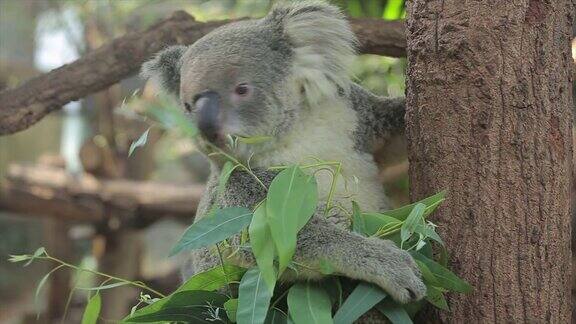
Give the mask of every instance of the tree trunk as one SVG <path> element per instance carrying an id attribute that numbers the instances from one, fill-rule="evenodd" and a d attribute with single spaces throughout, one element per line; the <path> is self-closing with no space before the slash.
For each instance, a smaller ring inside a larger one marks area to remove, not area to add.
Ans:
<path id="1" fill-rule="evenodd" d="M 450 250 L 452 268 L 475 287 L 470 295 L 454 294 L 449 295 L 450 312 L 440 312 L 439 321 L 457 323 L 570 323 L 570 193 L 572 161 L 572 109 L 570 39 L 574 5 L 568 0 L 427 1 L 413 0 L 408 2 L 407 38 L 408 42 L 407 134 L 409 146 L 411 197 L 417 199 L 448 188 L 448 198 L 434 218 Z"/>

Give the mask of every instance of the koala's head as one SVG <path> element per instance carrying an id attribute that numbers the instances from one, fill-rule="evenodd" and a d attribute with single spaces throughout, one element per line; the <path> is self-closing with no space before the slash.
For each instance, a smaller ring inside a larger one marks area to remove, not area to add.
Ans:
<path id="1" fill-rule="evenodd" d="M 277 137 L 289 131 L 292 125 L 309 109 L 313 109 L 318 102 L 337 97 L 349 88 L 348 64 L 355 54 L 356 39 L 347 22 L 338 9 L 323 2 L 310 2 L 276 6 L 265 18 L 235 22 L 214 30 L 189 47 L 175 46 L 166 49 L 143 66 L 143 75 L 153 80 L 167 92 L 179 97 L 183 109 L 192 116 L 202 134 L 207 140 L 217 143 L 226 135 L 250 136 L 268 136 Z"/>

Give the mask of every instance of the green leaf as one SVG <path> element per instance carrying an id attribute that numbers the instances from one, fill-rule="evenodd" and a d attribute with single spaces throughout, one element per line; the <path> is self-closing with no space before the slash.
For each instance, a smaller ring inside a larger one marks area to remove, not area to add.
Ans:
<path id="1" fill-rule="evenodd" d="M 433 212 L 437 207 L 445 198 L 446 191 L 441 191 L 441 192 L 414 203 L 401 207 L 397 209 L 385 211 L 381 213 L 393 217 L 401 221 L 405 221 L 408 216 L 412 210 L 417 204 L 421 203 L 427 206 L 423 216 L 426 216 Z"/>
<path id="2" fill-rule="evenodd" d="M 44 247 L 40 247 L 34 252 L 31 259 L 25 264 L 24 265 L 25 267 L 29 265 L 37 258 L 41 256 L 45 256 L 46 255 L 46 251 Z"/>
<path id="3" fill-rule="evenodd" d="M 359 205 L 354 201 L 352 202 L 353 208 L 353 217 L 352 221 L 353 227 L 352 229 L 353 231 L 362 235 L 366 235 L 366 225 L 365 220 L 362 216 L 362 214 Z"/>
<path id="4" fill-rule="evenodd" d="M 191 225 L 185 232 L 181 239 L 173 249 L 170 255 L 174 255 L 184 250 L 195 249 L 215 244 L 239 232 L 249 224 L 252 218 L 252 212 L 246 208 L 238 207 L 230 207 L 216 210 L 213 216 L 203 218 Z"/>
<path id="5" fill-rule="evenodd" d="M 226 188 L 226 185 L 232 173 L 239 165 L 235 165 L 230 161 L 226 161 L 223 166 L 220 175 L 219 180 L 218 191 L 218 195 L 221 196 L 224 192 Z"/>
<path id="6" fill-rule="evenodd" d="M 51 275 L 58 270 L 64 267 L 64 265 L 60 265 L 54 268 L 45 275 L 39 282 L 36 288 L 35 295 L 35 302 L 37 303 L 40 292 L 43 287 L 44 286 Z"/>
<path id="7" fill-rule="evenodd" d="M 335 314 L 334 319 L 334 324 L 348 324 L 353 322 L 377 304 L 388 295 L 378 287 L 369 283 L 361 282 L 352 292 Z"/>
<path id="8" fill-rule="evenodd" d="M 224 312 L 219 312 L 217 308 L 223 308 L 224 303 L 228 300 L 228 297 L 214 292 L 202 291 L 182 291 L 173 294 L 158 301 L 135 311 L 134 314 L 127 317 L 121 322 L 151 322 L 172 321 L 203 324 L 209 324 L 214 322 L 214 315 L 225 316 Z"/>
<path id="9" fill-rule="evenodd" d="M 160 122 L 165 129 L 177 129 L 185 135 L 191 138 L 195 137 L 198 133 L 197 129 L 187 116 L 184 114 L 182 110 L 175 107 L 171 107 L 171 105 L 163 105 L 163 108 L 153 107 L 148 108 L 148 112 L 159 122 Z"/>
<path id="10" fill-rule="evenodd" d="M 258 266 L 267 285 L 271 293 L 273 292 L 276 281 L 276 271 L 274 265 L 274 253 L 275 255 L 274 245 L 270 244 L 272 241 L 271 233 L 266 216 L 266 202 L 263 202 L 255 211 L 249 229 L 250 244 Z"/>
<path id="11" fill-rule="evenodd" d="M 354 1 L 347 1 L 347 9 L 350 15 L 350 16 L 355 17 L 363 16 L 364 14 L 360 1 L 356 0 Z"/>
<path id="12" fill-rule="evenodd" d="M 472 292 L 472 286 L 452 272 L 436 262 L 432 260 L 427 258 L 421 254 L 411 250 L 411 254 L 415 260 L 419 261 L 426 265 L 430 271 L 434 276 L 439 284 L 439 286 L 448 290 L 453 291 L 464 293 Z"/>
<path id="13" fill-rule="evenodd" d="M 436 232 L 434 226 L 433 226 L 428 223 L 429 224 L 417 224 L 414 230 L 416 234 L 417 233 L 422 234 L 425 238 L 429 238 L 437 242 L 441 245 L 444 246 L 444 242 Z"/>
<path id="14" fill-rule="evenodd" d="M 431 286 L 427 286 L 427 294 L 425 298 L 426 300 L 436 307 L 445 310 L 449 310 L 448 304 L 447 303 L 444 297 L 442 290 L 437 287 Z"/>
<path id="15" fill-rule="evenodd" d="M 258 268 L 252 268 L 245 273 L 240 283 L 239 290 L 238 307 L 236 320 L 240 324 L 259 324 L 264 323 L 268 310 L 272 294 L 266 286 L 262 274 Z"/>
<path id="16" fill-rule="evenodd" d="M 414 207 L 406 219 L 401 228 L 401 242 L 406 242 L 415 231 L 417 226 L 417 225 L 423 222 L 423 217 L 426 206 L 421 203 L 417 203 Z"/>
<path id="17" fill-rule="evenodd" d="M 290 289 L 287 296 L 290 317 L 294 320 L 295 324 L 324 324 L 333 323 L 331 316 L 331 302 L 329 297 L 323 289 L 310 283 L 298 283 L 293 286 Z"/>
<path id="18" fill-rule="evenodd" d="M 439 255 L 438 260 L 439 264 L 445 267 L 449 266 L 448 265 L 448 252 L 445 246 L 443 245 L 442 245 L 439 250 Z M 432 258 L 432 254 L 431 256 L 428 258 Z"/>
<path id="19" fill-rule="evenodd" d="M 206 271 L 196 274 L 190 278 L 175 291 L 178 292 L 189 290 L 193 290 L 214 291 L 224 286 L 230 282 L 238 282 L 246 271 L 246 269 L 232 265 L 219 265 Z"/>
<path id="20" fill-rule="evenodd" d="M 227 316 L 230 321 L 234 323 L 236 322 L 236 317 L 238 305 L 238 299 L 230 299 L 224 303 L 224 307 L 226 311 Z"/>
<path id="21" fill-rule="evenodd" d="M 148 136 L 150 129 L 149 127 L 137 140 L 130 145 L 128 156 L 131 156 L 135 150 L 135 149 L 139 147 L 143 147 L 147 142 Z"/>
<path id="22" fill-rule="evenodd" d="M 327 283 L 323 286 L 326 291 L 330 297 L 333 305 L 337 305 L 337 309 L 341 307 L 343 300 L 343 290 L 342 285 L 340 281 L 340 277 L 336 276 L 329 276 L 324 282 Z"/>
<path id="23" fill-rule="evenodd" d="M 376 1 L 372 0 L 374 1 L 368 1 L 365 5 L 367 6 L 366 11 L 367 16 L 380 18 L 383 14 L 383 4 L 385 4 L 381 1 Z"/>
<path id="24" fill-rule="evenodd" d="M 96 324 L 100 313 L 101 307 L 101 297 L 99 293 L 96 293 L 95 295 L 90 298 L 86 307 L 83 314 L 82 320 L 81 324 Z"/>
<path id="25" fill-rule="evenodd" d="M 401 18 L 404 0 L 387 0 L 385 9 L 383 13 L 382 18 L 386 20 L 396 20 Z"/>
<path id="26" fill-rule="evenodd" d="M 288 319 L 284 313 L 277 309 L 270 309 L 268 313 L 265 321 L 264 324 L 287 324 Z"/>
<path id="27" fill-rule="evenodd" d="M 389 321 L 393 324 L 411 324 L 413 323 L 408 313 L 404 308 L 393 301 L 389 297 L 375 307 L 376 309 L 388 318 Z"/>
<path id="28" fill-rule="evenodd" d="M 31 255 L 27 254 L 21 255 L 9 255 L 9 257 L 8 261 L 11 262 L 16 263 L 26 261 L 29 261 L 24 264 L 24 268 L 25 267 L 29 265 L 37 258 L 41 256 L 46 254 L 45 248 L 44 247 L 40 247 Z"/>
<path id="29" fill-rule="evenodd" d="M 415 302 L 413 302 L 402 305 L 403 308 L 411 318 L 414 318 L 418 312 L 422 309 L 427 302 L 426 303 L 425 299 Z"/>
<path id="30" fill-rule="evenodd" d="M 316 208 L 317 202 L 317 185 L 314 177 L 304 174 L 298 166 L 293 166 L 282 171 L 275 177 L 270 186 L 267 196 L 266 213 L 272 237 L 277 251 L 279 263 L 279 275 L 284 271 L 290 262 L 294 254 L 296 247 L 296 240 L 298 231 L 304 226 L 313 214 Z"/>
<path id="31" fill-rule="evenodd" d="M 94 291 L 98 291 L 103 290 L 110 289 L 131 284 L 130 282 L 118 282 L 110 284 L 94 287 L 77 287 L 75 288 L 81 290 Z"/>
<path id="32" fill-rule="evenodd" d="M 421 261 L 417 260 L 415 260 L 415 261 L 419 268 L 425 283 L 432 285 L 438 286 L 440 285 L 438 281 L 434 275 L 431 271 L 426 265 L 426 264 Z"/>
<path id="33" fill-rule="evenodd" d="M 245 137 L 237 136 L 238 141 L 243 143 L 246 144 L 258 144 L 263 143 L 269 141 L 273 139 L 273 137 L 269 136 L 259 136 Z"/>
<path id="34" fill-rule="evenodd" d="M 23 261 L 29 260 L 33 257 L 30 255 L 9 255 L 8 261 L 14 263 L 22 262 Z"/>
<path id="35" fill-rule="evenodd" d="M 362 216 L 363 217 L 367 235 L 374 235 L 384 227 L 389 228 L 396 227 L 396 226 L 400 227 L 402 222 L 399 220 L 393 217 L 378 213 L 363 213 Z"/>

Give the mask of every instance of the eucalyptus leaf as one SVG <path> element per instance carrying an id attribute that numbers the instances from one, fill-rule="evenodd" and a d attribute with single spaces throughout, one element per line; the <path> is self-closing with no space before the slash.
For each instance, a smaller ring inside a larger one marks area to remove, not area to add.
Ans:
<path id="1" fill-rule="evenodd" d="M 37 302 L 41 290 L 46 283 L 50 276 L 55 272 L 60 269 L 64 267 L 64 265 L 60 265 L 54 268 L 45 275 L 44 276 L 39 282 L 36 288 L 35 293 L 35 301 Z"/>
<path id="2" fill-rule="evenodd" d="M 416 227 L 423 222 L 423 217 L 426 206 L 421 203 L 417 203 L 412 210 L 402 225 L 401 230 L 401 241 L 404 242 L 408 240 L 412 234 L 416 231 Z"/>
<path id="3" fill-rule="evenodd" d="M 407 312 L 410 318 L 414 318 L 416 315 L 427 303 L 425 299 L 423 299 L 416 302 L 413 302 L 402 305 L 403 309 Z"/>
<path id="4" fill-rule="evenodd" d="M 454 291 L 463 293 L 467 293 L 472 291 L 472 286 L 468 283 L 449 270 L 438 263 L 428 258 L 417 252 L 412 251 L 410 252 L 414 259 L 426 265 L 430 271 L 436 279 L 440 287 L 444 288 L 450 291 Z"/>
<path id="5" fill-rule="evenodd" d="M 296 166 L 292 166 L 280 172 L 274 179 L 271 184 L 267 195 L 266 210 L 266 214 L 273 241 L 277 251 L 279 263 L 279 267 L 278 271 L 279 275 L 284 271 L 290 262 L 295 252 L 296 246 L 297 233 L 307 222 L 313 214 L 316 208 L 317 202 L 317 186 L 314 177 L 305 174 Z"/>
<path id="6" fill-rule="evenodd" d="M 223 310 L 224 304 L 228 299 L 226 296 L 213 292 L 203 291 L 183 291 L 177 292 L 154 303 L 137 310 L 131 315 L 124 319 L 122 322 L 129 323 L 136 322 L 140 323 L 151 322 L 172 321 L 199 324 L 208 324 L 213 323 L 216 317 L 227 318 L 225 312 L 219 310 Z"/>
<path id="7" fill-rule="evenodd" d="M 389 297 L 376 306 L 377 310 L 387 317 L 391 324 L 411 324 L 413 323 L 408 313 L 404 308 L 393 301 Z"/>
<path id="8" fill-rule="evenodd" d="M 249 229 L 250 244 L 256 261 L 269 290 L 273 292 L 276 281 L 276 271 L 274 265 L 274 260 L 275 250 L 273 244 L 270 230 L 266 216 L 266 202 L 263 202 L 255 211 Z"/>
<path id="9" fill-rule="evenodd" d="M 28 262 L 24 264 L 24 268 L 25 267 L 29 265 L 36 259 L 41 256 L 45 256 L 46 255 L 46 251 L 44 247 L 40 247 L 34 252 L 31 258 Z"/>
<path id="10" fill-rule="evenodd" d="M 328 324 L 333 323 L 331 315 L 331 303 L 330 298 L 326 292 L 321 288 L 310 283 L 298 283 L 290 288 L 287 299 L 288 301 L 289 313 L 295 324 Z"/>
<path id="11" fill-rule="evenodd" d="M 354 200 L 352 203 L 353 207 L 352 222 L 353 227 L 352 229 L 353 231 L 362 235 L 365 236 L 367 231 L 366 230 L 366 225 L 364 217 L 362 217 L 362 214 L 359 206 Z"/>
<path id="12" fill-rule="evenodd" d="M 248 270 L 244 275 L 240 283 L 239 289 L 238 308 L 236 318 L 238 324 L 263 324 L 267 315 L 268 309 L 272 295 L 271 291 L 267 287 L 260 270 L 256 267 Z"/>
<path id="13" fill-rule="evenodd" d="M 231 322 L 236 323 L 236 317 L 238 305 L 238 299 L 230 299 L 224 303 L 224 307 L 228 318 Z"/>
<path id="14" fill-rule="evenodd" d="M 246 271 L 246 269 L 232 265 L 225 264 L 224 266 L 220 265 L 206 271 L 196 274 L 190 278 L 176 290 L 176 292 L 192 290 L 214 291 L 222 287 L 231 282 L 238 282 Z"/>
<path id="15" fill-rule="evenodd" d="M 101 308 L 101 297 L 99 293 L 97 293 L 89 299 L 88 304 L 87 304 L 83 314 L 81 323 L 84 324 L 95 324 L 97 323 Z"/>
<path id="16" fill-rule="evenodd" d="M 343 289 L 342 285 L 340 281 L 340 277 L 336 276 L 330 276 L 324 281 L 325 283 L 323 286 L 326 291 L 330 297 L 333 305 L 337 306 L 336 309 L 340 308 L 343 302 Z"/>
<path id="17" fill-rule="evenodd" d="M 75 288 L 81 290 L 94 291 L 98 291 L 103 290 L 110 289 L 131 284 L 130 282 L 118 282 L 110 284 L 94 287 L 77 287 Z"/>
<path id="18" fill-rule="evenodd" d="M 218 194 L 221 196 L 224 192 L 226 188 L 227 183 L 232 173 L 239 165 L 235 165 L 230 161 L 226 161 L 223 166 L 220 174 L 218 188 Z"/>
<path id="19" fill-rule="evenodd" d="M 387 295 L 384 291 L 375 285 L 364 282 L 361 282 L 352 292 L 344 302 L 342 306 L 339 308 L 334 317 L 334 324 L 350 324 L 359 318 L 386 297 Z"/>
<path id="20" fill-rule="evenodd" d="M 137 148 L 142 147 L 147 143 L 149 131 L 150 131 L 150 128 L 148 128 L 137 140 L 130 145 L 128 156 L 131 156 L 135 150 Z"/>
<path id="21" fill-rule="evenodd" d="M 414 229 L 415 233 L 423 234 L 424 238 L 429 238 L 437 242 L 441 245 L 444 246 L 444 242 L 436 232 L 434 226 L 433 226 L 429 224 L 417 224 L 415 228 Z"/>
<path id="22" fill-rule="evenodd" d="M 8 261 L 14 263 L 22 262 L 23 261 L 29 260 L 33 257 L 30 255 L 9 255 Z"/>
<path id="23" fill-rule="evenodd" d="M 414 203 L 401 207 L 397 209 L 385 211 L 381 213 L 393 217 L 401 221 L 405 221 L 408 216 L 412 210 L 417 204 L 421 203 L 427 206 L 423 215 L 426 216 L 433 212 L 437 207 L 445 198 L 446 191 L 442 191 L 434 195 L 426 198 Z"/>
<path id="24" fill-rule="evenodd" d="M 385 227 L 388 228 L 397 227 L 395 226 L 401 227 L 402 221 L 390 216 L 384 214 L 376 213 L 363 213 L 362 216 L 364 220 L 365 228 L 367 235 L 373 235 Z"/>
<path id="25" fill-rule="evenodd" d="M 382 16 L 383 19 L 388 20 L 397 20 L 401 18 L 403 9 L 404 1 L 405 0 L 387 0 L 385 9 L 384 10 Z"/>
<path id="26" fill-rule="evenodd" d="M 170 105 L 163 105 L 163 108 L 155 107 L 151 107 L 146 110 L 161 124 L 163 128 L 168 129 L 177 129 L 185 135 L 192 138 L 198 134 L 198 130 L 189 118 L 184 114 L 182 110 L 177 108 Z"/>
<path id="27" fill-rule="evenodd" d="M 269 136 L 259 136 L 245 137 L 237 136 L 238 141 L 245 144 L 258 144 L 262 143 L 267 142 L 273 139 L 273 137 Z"/>
<path id="28" fill-rule="evenodd" d="M 416 264 L 417 264 L 419 269 L 426 284 L 428 284 L 438 286 L 440 285 L 438 281 L 426 264 L 421 261 L 417 260 L 415 260 Z"/>
<path id="29" fill-rule="evenodd" d="M 438 263 L 443 266 L 446 267 L 448 266 L 448 252 L 445 246 L 446 245 L 442 245 L 439 249 Z M 427 256 L 428 258 L 432 258 L 432 256 Z"/>
<path id="30" fill-rule="evenodd" d="M 250 222 L 252 218 L 252 212 L 246 208 L 240 207 L 230 207 L 223 209 L 217 209 L 213 216 L 203 218 L 191 225 L 185 232 L 181 239 L 173 249 L 170 255 L 174 255 L 185 250 L 196 249 L 212 245 L 224 240 L 236 234 L 246 227 Z"/>
<path id="31" fill-rule="evenodd" d="M 441 309 L 444 310 L 449 310 L 449 308 L 447 302 L 444 297 L 442 290 L 440 288 L 432 286 L 427 286 L 427 294 L 425 298 L 426 300 L 436 307 Z"/>
<path id="32" fill-rule="evenodd" d="M 265 322 L 265 324 L 287 324 L 288 320 L 285 314 L 279 310 L 274 308 L 270 309 L 267 315 Z"/>

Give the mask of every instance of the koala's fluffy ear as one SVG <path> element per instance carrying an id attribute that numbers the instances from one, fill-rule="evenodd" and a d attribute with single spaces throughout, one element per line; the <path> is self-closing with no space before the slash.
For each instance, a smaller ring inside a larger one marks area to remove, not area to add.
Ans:
<path id="1" fill-rule="evenodd" d="M 314 102 L 326 97 L 336 97 L 339 90 L 349 91 L 350 81 L 348 68 L 356 53 L 357 40 L 348 22 L 338 8 L 321 1 L 307 1 L 281 4 L 274 7 L 265 20 L 271 23 L 280 25 L 293 47 L 295 55 L 293 69 L 293 76 L 299 88 L 304 91 L 308 100 Z"/>
<path id="2" fill-rule="evenodd" d="M 144 63 L 141 72 L 142 77 L 149 79 L 157 86 L 164 91 L 170 94 L 178 96 L 180 84 L 180 75 L 181 59 L 187 47 L 183 46 L 171 46 L 158 53 L 153 59 Z"/>

